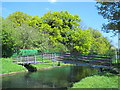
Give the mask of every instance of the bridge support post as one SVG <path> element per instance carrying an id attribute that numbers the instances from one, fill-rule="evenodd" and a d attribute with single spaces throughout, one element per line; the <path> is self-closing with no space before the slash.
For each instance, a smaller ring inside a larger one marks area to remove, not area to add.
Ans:
<path id="1" fill-rule="evenodd" d="M 22 57 L 20 57 L 20 62 L 22 62 Z"/>
<path id="2" fill-rule="evenodd" d="M 42 63 L 44 59 L 44 54 L 42 52 Z"/>
<path id="3" fill-rule="evenodd" d="M 59 61 L 57 66 L 60 66 L 60 62 Z"/>
<path id="4" fill-rule="evenodd" d="M 26 64 L 22 65 L 26 68 L 28 68 L 26 69 L 30 72 L 36 72 L 37 70 L 37 68 L 32 66 L 31 64 L 30 66 L 30 62 L 29 64 Z"/>
<path id="5" fill-rule="evenodd" d="M 99 73 L 100 72 L 103 72 L 103 68 L 98 68 Z"/>
<path id="6" fill-rule="evenodd" d="M 18 64 L 18 60 L 19 60 L 17 55 L 17 62 Z"/>
<path id="7" fill-rule="evenodd" d="M 35 54 L 34 58 L 35 56 L 34 63 L 36 63 L 36 55 Z"/>

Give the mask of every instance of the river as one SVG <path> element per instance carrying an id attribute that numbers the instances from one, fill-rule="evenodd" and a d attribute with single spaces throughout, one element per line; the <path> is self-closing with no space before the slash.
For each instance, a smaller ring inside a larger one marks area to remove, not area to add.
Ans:
<path id="1" fill-rule="evenodd" d="M 70 65 L 72 66 L 57 67 L 45 70 L 41 70 L 36 72 L 28 72 L 20 73 L 12 75 L 4 76 L 2 78 L 2 88 L 68 88 L 72 87 L 72 85 L 76 82 L 77 82 L 86 77 L 97 73 L 99 71 L 96 68 L 83 66 L 78 66 L 72 65 L 74 66 Z"/>

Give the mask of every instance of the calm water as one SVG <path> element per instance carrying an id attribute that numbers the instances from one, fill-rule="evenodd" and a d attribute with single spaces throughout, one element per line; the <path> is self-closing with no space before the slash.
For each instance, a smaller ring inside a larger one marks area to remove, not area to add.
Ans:
<path id="1" fill-rule="evenodd" d="M 48 70 L 44 70 L 31 73 L 30 72 L 28 73 L 24 72 L 26 73 L 21 73 L 13 75 L 5 76 L 2 78 L 2 87 L 5 88 L 68 88 L 72 86 L 73 84 L 74 83 L 81 80 L 83 78 L 90 75 L 97 73 L 97 70 L 95 68 L 82 66 L 64 66 L 66 67 L 61 67 L 53 68 Z"/>

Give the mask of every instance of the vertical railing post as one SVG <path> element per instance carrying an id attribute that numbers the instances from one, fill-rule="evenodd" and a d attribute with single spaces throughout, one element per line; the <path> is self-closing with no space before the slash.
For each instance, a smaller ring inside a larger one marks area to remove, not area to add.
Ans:
<path id="1" fill-rule="evenodd" d="M 36 63 L 36 55 L 35 54 L 34 58 L 35 56 L 34 63 Z"/>
<path id="2" fill-rule="evenodd" d="M 43 57 L 44 54 L 42 52 L 42 63 L 43 61 L 44 55 Z"/>
<path id="3" fill-rule="evenodd" d="M 25 57 L 25 63 L 27 61 L 27 57 Z"/>
<path id="4" fill-rule="evenodd" d="M 51 53 L 51 61 L 53 61 L 53 53 Z"/>
<path id="5" fill-rule="evenodd" d="M 17 57 L 17 64 L 18 62 L 18 55 Z"/>
<path id="6" fill-rule="evenodd" d="M 53 61 L 53 68 L 55 66 L 54 64 L 54 60 L 55 61 L 53 57 L 54 57 L 54 53 L 51 53 L 51 61 Z"/>
<path id="7" fill-rule="evenodd" d="M 29 63 L 29 59 L 27 55 L 27 63 Z"/>
<path id="8" fill-rule="evenodd" d="M 20 57 L 20 62 L 22 62 L 22 57 Z"/>

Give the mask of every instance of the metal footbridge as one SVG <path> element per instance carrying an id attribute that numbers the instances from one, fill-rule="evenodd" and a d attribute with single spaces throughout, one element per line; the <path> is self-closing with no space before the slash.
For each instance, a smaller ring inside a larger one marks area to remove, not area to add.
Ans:
<path id="1" fill-rule="evenodd" d="M 112 69 L 112 58 L 109 56 L 103 56 L 89 55 L 90 56 L 76 54 L 66 53 L 60 53 L 56 52 L 58 53 L 41 53 L 40 55 L 24 56 L 13 57 L 13 62 L 17 64 L 22 65 L 34 63 L 42 63 L 57 62 L 61 62 L 71 64 L 86 66 L 94 67 L 103 68 Z"/>

